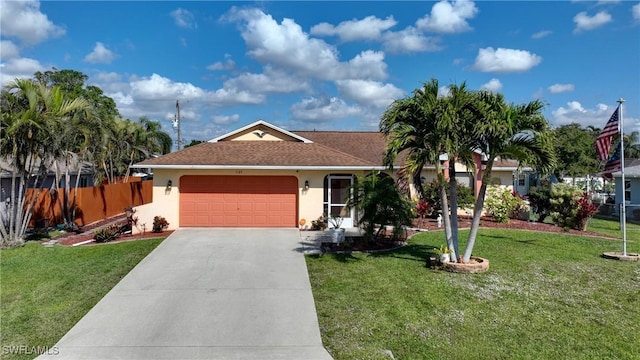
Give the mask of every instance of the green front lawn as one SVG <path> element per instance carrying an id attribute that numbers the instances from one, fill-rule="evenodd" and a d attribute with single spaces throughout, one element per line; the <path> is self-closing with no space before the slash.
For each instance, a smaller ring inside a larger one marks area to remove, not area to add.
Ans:
<path id="1" fill-rule="evenodd" d="M 384 352 L 389 351 L 399 359 L 637 359 L 640 352 L 640 262 L 625 262 L 600 258 L 603 252 L 621 250 L 621 241 L 576 236 L 501 229 L 481 229 L 474 253 L 490 260 L 490 269 L 488 273 L 465 275 L 433 270 L 425 267 L 425 259 L 445 241 L 443 232 L 424 232 L 411 239 L 408 246 L 391 252 L 371 254 L 308 256 L 307 261 L 324 344 L 335 359 L 388 359 Z M 628 252 L 640 252 L 640 241 L 636 238 L 628 241 Z M 595 221 L 590 228 L 607 228 L 606 224 Z M 467 231 L 461 233 L 461 239 L 466 239 Z"/>
<path id="2" fill-rule="evenodd" d="M 622 234 L 621 225 L 619 221 L 608 220 L 595 218 L 591 218 L 587 227 L 587 230 L 615 237 L 622 239 Z M 633 240 L 640 241 L 640 225 L 628 222 L 626 224 L 627 236 L 627 240 Z M 613 249 L 616 250 L 621 250 L 619 249 Z"/>
<path id="3" fill-rule="evenodd" d="M 163 240 L 153 239 L 85 247 L 60 247 L 46 248 L 38 243 L 29 242 L 24 247 L 0 251 L 0 306 L 2 357 L 9 359 L 32 359 L 34 355 L 7 354 L 7 346 L 51 347 L 78 321 L 123 277 Z"/>

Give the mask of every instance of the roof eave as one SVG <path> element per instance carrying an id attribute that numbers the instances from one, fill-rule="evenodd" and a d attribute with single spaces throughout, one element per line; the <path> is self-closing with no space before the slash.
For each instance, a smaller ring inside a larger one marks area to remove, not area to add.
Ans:
<path id="1" fill-rule="evenodd" d="M 259 121 L 254 122 L 243 127 L 210 140 L 208 142 L 214 143 L 229 137 L 240 133 L 246 130 L 258 125 L 262 125 L 272 129 L 273 130 L 284 134 L 305 143 L 314 143 L 312 141 L 294 133 L 293 133 L 262 120 L 257 120 Z"/>
<path id="2" fill-rule="evenodd" d="M 153 165 L 133 164 L 131 168 L 171 169 L 192 170 L 386 170 L 387 168 L 383 166 L 337 166 L 331 165 L 327 166 L 305 165 L 288 166 L 276 165 Z"/>

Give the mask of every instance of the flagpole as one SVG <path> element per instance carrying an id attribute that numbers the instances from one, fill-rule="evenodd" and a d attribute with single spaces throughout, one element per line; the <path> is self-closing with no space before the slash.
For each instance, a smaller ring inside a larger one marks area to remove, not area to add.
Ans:
<path id="1" fill-rule="evenodd" d="M 622 255 L 625 256 L 627 255 L 626 246 L 626 189 L 625 172 L 624 139 L 624 131 L 623 133 L 624 126 L 623 117 L 622 104 L 625 100 L 621 98 L 617 100 L 618 104 L 620 133 L 621 161 L 621 170 L 622 192 L 622 209 L 621 213 L 622 219 L 622 225 L 623 247 Z"/>

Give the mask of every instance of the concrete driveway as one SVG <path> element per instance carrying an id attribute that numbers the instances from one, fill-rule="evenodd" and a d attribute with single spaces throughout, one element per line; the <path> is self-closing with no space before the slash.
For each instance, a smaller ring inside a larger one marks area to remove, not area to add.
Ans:
<path id="1" fill-rule="evenodd" d="M 196 229 L 179 229 L 173 233 L 126 276 L 57 343 L 59 354 L 41 359 L 313 359 L 332 359 L 322 346 L 316 312 L 298 230 L 294 229 Z"/>

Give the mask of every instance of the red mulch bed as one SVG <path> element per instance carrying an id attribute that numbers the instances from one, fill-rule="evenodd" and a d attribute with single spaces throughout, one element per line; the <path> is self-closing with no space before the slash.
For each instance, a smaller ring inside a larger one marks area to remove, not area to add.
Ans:
<path id="1" fill-rule="evenodd" d="M 574 230 L 576 229 L 567 230 L 551 224 L 526 221 L 527 220 L 510 219 L 509 223 L 500 223 L 489 217 L 482 217 L 480 225 L 481 228 L 498 228 L 537 231 L 551 233 L 568 234 L 599 237 L 603 238 L 608 236 L 594 232 Z M 333 244 L 326 244 L 324 250 L 330 252 L 366 251 L 387 250 L 401 246 L 404 242 L 394 241 L 387 239 L 379 240 L 373 243 L 364 241 L 362 238 L 357 238 L 348 246 Z M 416 219 L 413 224 L 414 228 L 430 231 L 444 230 L 444 226 L 438 227 L 436 219 Z M 458 219 L 458 229 L 471 228 L 471 217 L 460 216 Z M 416 230 L 409 230 L 406 236 L 410 236 L 420 232 Z"/>
<path id="2" fill-rule="evenodd" d="M 497 228 L 512 229 L 536 231 L 556 233 L 591 236 L 604 237 L 608 237 L 605 235 L 593 232 L 576 230 L 574 229 L 566 230 L 560 227 L 546 223 L 542 223 L 516 219 L 510 219 L 509 223 L 502 223 L 496 222 L 492 217 L 482 217 L 480 224 L 480 228 Z M 432 230 L 443 230 L 443 227 L 438 228 L 437 223 L 435 219 L 416 219 L 413 226 L 423 229 Z M 472 219 L 469 217 L 458 216 L 458 220 L 459 228 L 470 228 Z"/>
<path id="3" fill-rule="evenodd" d="M 60 235 L 54 238 L 58 241 L 58 245 L 65 245 L 69 246 L 74 244 L 93 239 L 93 231 L 100 228 L 114 223 L 123 225 L 127 222 L 125 213 L 116 216 L 108 218 L 86 225 L 81 228 L 82 233 L 71 232 Z M 164 231 L 159 233 L 149 232 L 132 235 L 123 235 L 109 243 L 142 239 L 167 237 L 174 231 Z M 85 245 L 95 245 L 100 243 L 91 242 Z"/>

